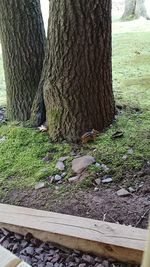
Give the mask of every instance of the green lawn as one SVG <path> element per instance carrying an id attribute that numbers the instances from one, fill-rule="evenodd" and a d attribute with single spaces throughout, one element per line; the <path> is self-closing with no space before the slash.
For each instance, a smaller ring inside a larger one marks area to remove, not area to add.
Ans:
<path id="1" fill-rule="evenodd" d="M 150 103 L 150 50 L 149 46 L 150 40 L 150 36 L 149 32 L 141 32 L 139 33 L 131 33 L 117 34 L 113 36 L 113 82 L 114 92 L 117 104 L 123 106 L 122 110 L 113 126 L 100 136 L 95 142 L 88 145 L 81 149 L 81 152 L 95 155 L 97 162 L 104 162 L 110 169 L 109 173 L 111 174 L 116 182 L 124 180 L 124 173 L 127 171 L 135 171 L 140 169 L 150 157 Z M 8 188 L 17 187 L 24 187 L 33 186 L 37 181 L 45 179 L 48 176 L 56 173 L 55 165 L 59 157 L 63 155 L 70 155 L 71 146 L 66 144 L 52 144 L 46 134 L 37 133 L 39 131 L 29 128 L 25 128 L 13 124 L 0 126 L 0 136 L 4 136 L 8 139 L 4 143 L 0 143 L 0 177 L 1 189 L 4 185 Z M 0 105 L 5 104 L 5 91 L 4 78 L 2 66 L 2 60 L 0 57 Z M 111 134 L 118 130 L 122 130 L 125 134 L 121 139 L 111 140 Z M 50 165 L 41 160 L 48 152 L 52 152 L 53 156 Z M 129 155 L 125 161 L 123 157 L 131 147 L 133 150 L 133 154 Z M 67 163 L 67 170 L 70 175 L 70 169 L 71 155 Z M 90 178 L 84 182 L 85 187 L 90 185 Z M 96 171 L 96 167 L 91 167 L 89 171 L 92 173 Z"/>

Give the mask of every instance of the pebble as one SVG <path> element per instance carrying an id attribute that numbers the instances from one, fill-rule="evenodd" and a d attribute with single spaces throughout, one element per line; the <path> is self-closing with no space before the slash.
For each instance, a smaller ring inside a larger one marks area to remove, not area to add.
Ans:
<path id="1" fill-rule="evenodd" d="M 64 163 L 62 161 L 58 161 L 56 165 L 56 168 L 61 171 L 64 171 L 65 167 Z"/>
<path id="2" fill-rule="evenodd" d="M 129 187 L 128 189 L 130 193 L 134 193 L 135 191 L 136 190 L 132 187 Z"/>
<path id="3" fill-rule="evenodd" d="M 130 195 L 130 191 L 129 193 L 126 189 L 121 188 L 123 189 L 118 190 L 117 193 L 118 196 L 122 197 Z"/>
<path id="4" fill-rule="evenodd" d="M 71 177 L 67 180 L 71 183 L 76 182 L 78 181 L 80 176 L 78 175 L 78 176 Z"/>
<path id="5" fill-rule="evenodd" d="M 101 164 L 96 162 L 95 165 L 96 167 L 101 168 Z"/>
<path id="6" fill-rule="evenodd" d="M 96 184 L 99 185 L 101 184 L 101 179 L 99 178 L 98 177 L 95 181 Z"/>
<path id="7" fill-rule="evenodd" d="M 35 185 L 35 190 L 37 190 L 45 187 L 45 183 L 44 182 L 40 182 Z"/>
<path id="8" fill-rule="evenodd" d="M 109 171 L 109 166 L 108 168 L 105 164 L 101 164 L 101 168 L 106 172 Z"/>
<path id="9" fill-rule="evenodd" d="M 54 180 L 55 182 L 56 180 L 56 182 L 61 180 L 63 178 L 59 175 L 55 175 Z"/>
<path id="10" fill-rule="evenodd" d="M 5 136 L 1 136 L 3 137 L 0 137 L 0 143 L 4 143 L 6 141 L 6 137 Z"/>
<path id="11" fill-rule="evenodd" d="M 102 180 L 102 182 L 103 184 L 112 182 L 114 180 L 110 177 L 108 177 Z"/>
<path id="12" fill-rule="evenodd" d="M 72 169 L 74 173 L 80 173 L 90 165 L 94 163 L 95 163 L 95 158 L 91 156 L 87 155 L 84 156 L 76 158 L 72 161 Z"/>

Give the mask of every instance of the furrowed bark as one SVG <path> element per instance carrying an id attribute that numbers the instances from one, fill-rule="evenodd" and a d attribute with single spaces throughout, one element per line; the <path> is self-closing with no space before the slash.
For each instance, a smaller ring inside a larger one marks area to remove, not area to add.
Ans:
<path id="1" fill-rule="evenodd" d="M 0 38 L 2 46 L 3 57 L 5 77 L 6 84 L 7 100 L 7 115 L 9 120 L 14 120 L 25 121 L 30 118 L 31 109 L 34 97 L 37 91 L 41 75 L 43 65 L 45 42 L 45 35 L 43 22 L 39 0 L 0 0 Z"/>
<path id="2" fill-rule="evenodd" d="M 47 64 L 43 66 L 47 71 L 44 82 L 44 100 L 46 108 L 46 113 L 50 137 L 54 140 L 66 139 L 70 141 L 77 141 L 83 133 L 90 129 L 95 129 L 101 131 L 113 121 L 115 112 L 114 99 L 112 89 L 111 45 L 111 1 L 107 0 L 103 1 L 89 0 L 76 1 L 72 0 L 65 1 L 59 0 L 51 0 L 50 4 L 48 34 L 46 54 Z"/>

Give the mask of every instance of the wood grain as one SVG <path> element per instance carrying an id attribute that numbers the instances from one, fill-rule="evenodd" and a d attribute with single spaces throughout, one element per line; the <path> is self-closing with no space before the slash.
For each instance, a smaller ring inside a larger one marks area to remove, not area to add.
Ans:
<path id="1" fill-rule="evenodd" d="M 10 230 L 24 235 L 29 232 L 33 234 L 33 236 L 45 242 L 49 241 L 72 249 L 75 249 L 101 256 L 112 257 L 120 261 L 135 263 L 141 263 L 147 232 L 147 230 L 140 229 L 122 225 L 84 218 L 61 214 L 38 210 L 14 206 L 4 204 L 0 204 L 0 226 Z"/>

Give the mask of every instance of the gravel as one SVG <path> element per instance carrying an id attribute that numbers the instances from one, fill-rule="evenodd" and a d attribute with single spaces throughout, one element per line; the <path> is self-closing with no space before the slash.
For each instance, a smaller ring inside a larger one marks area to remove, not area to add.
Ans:
<path id="1" fill-rule="evenodd" d="M 112 258 L 108 260 L 103 258 L 97 257 L 91 255 L 85 254 L 79 251 L 74 250 L 74 251 L 64 248 L 55 246 L 50 243 L 44 243 L 34 238 L 31 234 L 27 234 L 25 237 L 21 235 L 13 233 L 4 229 L 0 229 L 0 244 L 4 247 L 12 252 L 33 267 L 66 267 L 64 266 L 73 267 L 103 267 L 138 267 L 137 265 L 133 265 L 115 262 Z"/>

